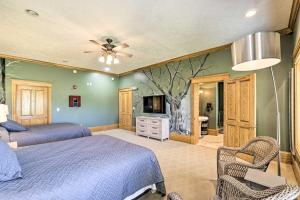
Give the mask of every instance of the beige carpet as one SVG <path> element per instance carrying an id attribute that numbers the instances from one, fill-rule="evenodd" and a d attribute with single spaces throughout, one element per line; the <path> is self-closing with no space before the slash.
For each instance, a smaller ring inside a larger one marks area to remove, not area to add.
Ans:
<path id="1" fill-rule="evenodd" d="M 152 139 L 148 139 L 140 136 L 136 136 L 133 132 L 118 129 L 93 133 L 94 134 L 105 134 L 146 147 L 153 150 L 157 157 L 161 167 L 163 175 L 164 175 L 166 188 L 168 193 L 174 191 L 178 192 L 186 200 L 212 199 L 215 193 L 216 181 L 216 149 L 204 147 L 199 145 L 192 145 L 170 140 L 168 141 L 162 142 Z M 282 164 L 282 174 L 287 178 L 289 183 L 296 184 L 296 182 L 291 165 Z M 148 193 L 139 200 L 165 199 L 156 194 Z M 269 172 L 275 174 L 276 174 L 276 163 L 271 163 Z"/>
<path id="2" fill-rule="evenodd" d="M 220 134 L 216 136 L 212 135 L 204 135 L 200 138 L 199 139 L 198 145 L 205 147 L 207 147 L 217 149 L 218 147 L 223 146 L 223 134 Z"/>

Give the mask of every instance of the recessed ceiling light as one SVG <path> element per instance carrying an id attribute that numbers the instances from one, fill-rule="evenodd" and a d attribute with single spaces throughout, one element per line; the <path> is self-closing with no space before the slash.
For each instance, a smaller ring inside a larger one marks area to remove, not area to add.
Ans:
<path id="1" fill-rule="evenodd" d="M 73 72 L 75 75 L 77 72 L 77 70 L 74 69 Z"/>
<path id="2" fill-rule="evenodd" d="M 67 63 L 69 61 L 65 60 L 62 60 L 63 63 Z"/>
<path id="3" fill-rule="evenodd" d="M 248 10 L 245 15 L 245 17 L 249 18 L 255 15 L 256 14 L 256 10 L 254 9 L 250 9 L 252 10 Z"/>
<path id="4" fill-rule="evenodd" d="M 109 67 L 105 67 L 104 70 L 106 71 L 110 71 L 110 68 Z"/>
<path id="5" fill-rule="evenodd" d="M 38 17 L 40 15 L 35 11 L 30 9 L 26 9 L 25 12 L 29 15 L 34 17 Z"/>

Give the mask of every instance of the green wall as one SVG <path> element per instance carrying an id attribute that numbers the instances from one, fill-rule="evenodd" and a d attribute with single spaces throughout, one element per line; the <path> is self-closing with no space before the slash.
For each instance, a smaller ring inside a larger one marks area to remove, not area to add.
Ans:
<path id="1" fill-rule="evenodd" d="M 41 65 L 24 62 L 15 62 L 7 66 L 6 73 L 7 77 L 6 81 L 7 87 L 7 102 L 11 111 L 11 79 L 34 80 L 52 83 L 52 116 L 53 122 L 69 121 L 82 124 L 88 126 L 93 126 L 118 123 L 118 88 L 133 87 L 139 87 L 134 93 L 135 108 L 140 104 L 143 95 L 160 94 L 141 72 L 132 73 L 119 79 L 115 76 L 113 81 L 111 76 L 94 72 L 80 71 L 76 74 L 72 74 L 72 70 L 50 66 Z M 257 76 L 257 135 L 267 135 L 275 137 L 276 133 L 275 119 L 276 115 L 275 110 L 275 102 L 271 76 L 269 69 L 264 69 L 256 72 Z M 278 87 L 281 117 L 282 121 L 281 126 L 282 135 L 281 140 L 281 148 L 289 151 L 288 123 L 288 74 L 292 64 L 292 52 L 295 38 L 291 35 L 281 37 L 282 55 L 282 62 L 274 67 Z M 247 74 L 230 70 L 232 66 L 230 49 L 225 50 L 213 53 L 209 56 L 206 65 L 210 68 L 200 73 L 200 76 L 205 75 L 228 72 L 233 78 Z M 68 95 L 81 95 L 82 101 L 82 108 L 72 108 L 68 107 Z M 188 92 L 182 107 L 187 123 L 190 123 L 190 93 Z M 183 61 L 181 65 L 181 71 L 188 73 L 188 61 Z M 197 63 L 200 58 L 193 58 L 192 62 Z M 79 87 L 75 91 L 71 88 L 75 84 Z M 87 86 L 87 82 L 91 82 L 93 86 Z M 135 115 L 143 114 L 135 110 Z M 160 67 L 153 69 L 159 71 Z M 56 108 L 61 108 L 58 113 Z M 6 60 L 7 64 L 12 61 Z M 163 76 L 161 80 L 167 79 Z"/>
<path id="2" fill-rule="evenodd" d="M 113 124 L 118 122 L 118 78 L 111 76 L 95 72 L 79 71 L 75 74 L 69 69 L 55 67 L 24 62 L 14 62 L 10 64 L 11 60 L 6 60 L 6 76 L 7 102 L 11 112 L 11 79 L 17 79 L 47 82 L 52 84 L 52 122 L 73 122 L 85 125 L 90 127 L 100 125 Z M 69 95 L 81 95 L 81 108 L 73 108 L 69 107 Z M 74 84 L 78 86 L 77 90 L 72 89 Z M 91 82 L 91 86 L 86 85 Z M 57 108 L 61 108 L 58 113 Z"/>
<path id="3" fill-rule="evenodd" d="M 256 70 L 257 83 L 256 87 L 257 93 L 257 135 L 260 136 L 264 135 L 276 137 L 276 122 L 275 101 L 270 69 L 269 68 L 257 71 Z M 291 35 L 281 37 L 282 58 L 282 62 L 275 66 L 274 67 L 279 97 L 281 117 L 281 129 L 282 133 L 281 140 L 281 150 L 289 150 L 288 123 L 288 79 L 289 71 L 292 65 L 293 36 Z M 230 48 L 229 49 L 213 53 L 208 57 L 206 65 L 210 67 L 209 69 L 204 71 L 199 74 L 200 76 L 212 74 L 229 72 L 232 78 L 244 75 L 248 73 L 242 72 L 236 72 L 231 69 L 232 65 Z M 119 85 L 120 88 L 131 87 L 138 87 L 138 90 L 134 92 L 134 101 L 139 103 L 142 96 L 138 91 L 142 91 L 145 96 L 148 90 L 149 94 L 153 93 L 153 86 L 141 72 L 136 72 L 120 78 Z M 186 100 L 187 105 L 183 109 L 187 118 L 190 114 L 190 94 L 188 93 Z M 189 66 L 187 61 L 183 61 L 181 65 L 182 71 L 189 71 Z M 163 83 L 167 78 L 167 76 L 160 77 Z M 154 72 L 159 70 L 165 66 L 153 69 Z M 136 111 L 135 115 L 139 115 L 143 113 Z M 196 62 L 200 58 L 196 58 L 191 61 Z M 160 93 L 156 89 L 154 93 Z M 148 86 L 151 89 L 147 89 Z"/>

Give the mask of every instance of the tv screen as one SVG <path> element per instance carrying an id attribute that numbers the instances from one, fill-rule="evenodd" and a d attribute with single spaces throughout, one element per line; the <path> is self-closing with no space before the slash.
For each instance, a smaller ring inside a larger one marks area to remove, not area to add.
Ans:
<path id="1" fill-rule="evenodd" d="M 156 113 L 165 114 L 166 112 L 166 106 L 165 95 L 161 95 L 157 96 L 147 96 L 143 97 L 143 112 L 146 113 Z"/>

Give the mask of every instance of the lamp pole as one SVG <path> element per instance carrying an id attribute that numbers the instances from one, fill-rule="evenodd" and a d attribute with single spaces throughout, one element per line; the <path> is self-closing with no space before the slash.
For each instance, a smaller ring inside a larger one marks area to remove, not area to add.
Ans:
<path id="1" fill-rule="evenodd" d="M 281 172 L 280 153 L 280 121 L 281 123 L 280 116 L 279 108 L 278 97 L 276 83 L 273 68 L 272 66 L 270 67 L 273 83 L 275 97 L 276 109 L 276 137 L 279 147 L 279 152 L 277 157 L 278 169 L 277 167 L 278 176 L 281 176 Z"/>

